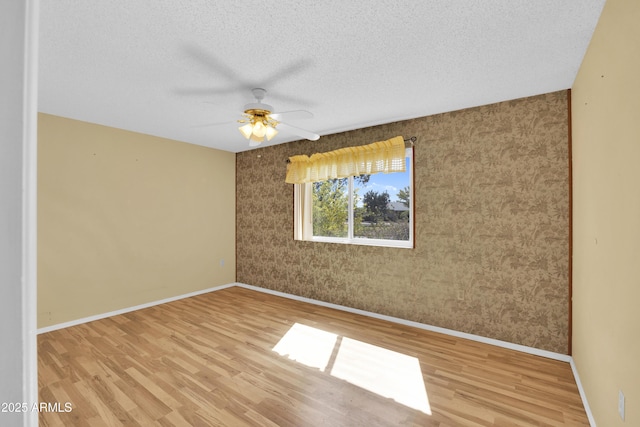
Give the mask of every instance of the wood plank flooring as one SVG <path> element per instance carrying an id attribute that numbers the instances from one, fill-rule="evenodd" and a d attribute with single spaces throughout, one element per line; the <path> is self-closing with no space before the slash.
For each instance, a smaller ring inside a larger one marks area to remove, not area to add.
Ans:
<path id="1" fill-rule="evenodd" d="M 39 335 L 38 340 L 40 402 L 72 403 L 72 412 L 56 411 L 40 413 L 40 426 L 440 426 L 589 426 L 569 364 L 275 296 L 238 287 L 234 287 Z"/>

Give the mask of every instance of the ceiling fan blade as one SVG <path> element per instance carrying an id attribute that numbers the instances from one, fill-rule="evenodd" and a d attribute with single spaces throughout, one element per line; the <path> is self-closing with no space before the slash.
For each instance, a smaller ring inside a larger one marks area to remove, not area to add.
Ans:
<path id="1" fill-rule="evenodd" d="M 293 126 L 281 122 L 277 125 L 277 129 L 288 131 L 288 132 L 302 137 L 309 140 L 316 141 L 321 137 L 317 134 L 309 131 Z"/>
<path id="2" fill-rule="evenodd" d="M 189 43 L 182 45 L 182 51 L 189 57 L 204 65 L 214 72 L 225 78 L 231 82 L 235 82 L 238 87 L 243 87 L 249 85 L 249 82 L 243 79 L 239 76 L 238 72 L 230 67 L 207 50 L 195 44 Z"/>
<path id="3" fill-rule="evenodd" d="M 305 58 L 303 58 L 296 61 L 281 68 L 260 82 L 263 85 L 260 87 L 271 87 L 275 86 L 275 83 L 282 80 L 299 73 L 310 66 L 313 65 L 313 61 Z"/>
<path id="4" fill-rule="evenodd" d="M 265 78 L 250 80 L 243 78 L 239 70 L 235 70 L 208 50 L 202 47 L 192 43 L 186 43 L 181 46 L 182 53 L 186 57 L 203 65 L 223 79 L 229 82 L 225 88 L 213 89 L 190 88 L 178 89 L 173 92 L 179 95 L 221 95 L 243 91 L 247 91 L 257 87 L 271 87 L 277 82 L 285 79 L 300 73 L 313 64 L 312 60 L 304 58 L 283 66 Z M 300 104 L 308 104 L 308 102 L 301 99 L 275 93 L 270 95 L 273 99 Z"/>
<path id="5" fill-rule="evenodd" d="M 232 108 L 226 105 L 220 105 L 219 103 L 208 101 L 201 101 L 204 103 L 213 106 L 213 108 L 219 111 L 219 113 L 224 113 L 224 118 L 229 117 L 229 120 L 231 120 L 231 117 L 239 117 L 243 115 L 243 111 Z"/>
<path id="6" fill-rule="evenodd" d="M 276 120 L 289 120 L 308 119 L 314 117 L 313 113 L 305 110 L 289 110 L 291 111 L 277 112 L 269 115 Z"/>
<path id="7" fill-rule="evenodd" d="M 212 127 L 216 126 L 227 125 L 233 123 L 237 123 L 237 120 L 232 120 L 230 121 L 218 122 L 203 124 L 196 125 L 192 125 L 189 127 L 194 128 Z"/>
<path id="8" fill-rule="evenodd" d="M 297 105 L 302 105 L 307 107 L 316 105 L 315 103 L 301 97 L 289 96 L 270 91 L 267 95 L 268 99 L 281 102 L 286 102 L 291 103 Z"/>
<path id="9" fill-rule="evenodd" d="M 178 95 L 205 95 L 209 96 L 216 95 L 223 95 L 236 92 L 240 90 L 244 90 L 246 88 L 239 86 L 231 86 L 223 89 L 213 88 L 175 88 L 172 92 Z"/>

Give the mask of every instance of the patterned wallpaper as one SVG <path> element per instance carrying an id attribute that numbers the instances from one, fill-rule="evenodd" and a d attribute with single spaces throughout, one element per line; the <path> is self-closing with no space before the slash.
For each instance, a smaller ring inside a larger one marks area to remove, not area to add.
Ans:
<path id="1" fill-rule="evenodd" d="M 315 142 L 297 141 L 237 154 L 237 280 L 243 283 L 560 353 L 568 352 L 568 281 L 569 243 L 568 111 L 567 91 L 548 94 L 326 136 Z M 415 136 L 415 198 L 416 240 L 414 249 L 388 248 L 293 241 L 293 186 L 285 183 L 286 160 L 290 155 L 320 152 L 387 139 L 396 135 Z"/>

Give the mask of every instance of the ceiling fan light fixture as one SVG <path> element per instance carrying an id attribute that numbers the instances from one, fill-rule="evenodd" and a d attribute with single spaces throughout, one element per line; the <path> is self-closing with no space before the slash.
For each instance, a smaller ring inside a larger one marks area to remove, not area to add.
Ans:
<path id="1" fill-rule="evenodd" d="M 255 135 L 256 134 L 252 134 L 249 139 L 250 141 L 250 146 L 254 146 L 258 145 L 264 141 L 264 137 L 260 137 Z"/>
<path id="2" fill-rule="evenodd" d="M 298 113 L 297 118 L 309 118 L 314 116 L 310 112 L 302 110 L 291 111 L 279 113 L 272 113 L 273 107 L 267 104 L 261 103 L 267 91 L 259 87 L 252 90 L 257 102 L 244 105 L 244 111 L 243 118 L 237 121 L 243 125 L 238 128 L 244 137 L 249 140 L 249 145 L 253 147 L 258 145 L 266 140 L 270 141 L 280 132 L 275 128 L 280 124 L 289 131 L 310 140 L 315 140 L 319 139 L 319 135 L 282 123 L 280 120 L 284 113 L 288 113 L 291 117 L 291 113 Z"/>
<path id="3" fill-rule="evenodd" d="M 257 120 L 253 127 L 253 135 L 258 136 L 256 137 L 262 138 L 265 136 L 267 128 L 266 127 L 262 120 Z"/>
<path id="4" fill-rule="evenodd" d="M 272 126 L 267 126 L 266 129 L 266 137 L 269 142 L 273 137 L 277 135 L 278 132 L 276 128 Z"/>
<path id="5" fill-rule="evenodd" d="M 271 111 L 263 108 L 256 108 L 259 107 L 271 107 L 264 104 L 246 104 L 245 119 L 239 121 L 246 124 L 239 127 L 239 130 L 245 138 L 250 140 L 250 145 L 253 146 L 258 145 L 266 139 L 270 141 L 278 132 L 275 128 L 278 122 L 270 117 Z"/>
<path id="6" fill-rule="evenodd" d="M 240 127 L 239 126 L 239 130 L 243 136 L 247 139 L 248 139 L 252 136 L 253 130 L 253 125 L 250 123 L 248 123 L 244 125 Z"/>

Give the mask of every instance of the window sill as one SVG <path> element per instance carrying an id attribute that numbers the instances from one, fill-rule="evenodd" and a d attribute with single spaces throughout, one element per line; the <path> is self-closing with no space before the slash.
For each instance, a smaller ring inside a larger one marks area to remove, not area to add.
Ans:
<path id="1" fill-rule="evenodd" d="M 356 245 L 366 246 L 387 247 L 396 248 L 413 249 L 413 241 L 399 241 L 379 239 L 357 238 L 351 239 L 345 238 L 323 237 L 314 236 L 309 241 L 313 242 L 332 243 Z"/>

